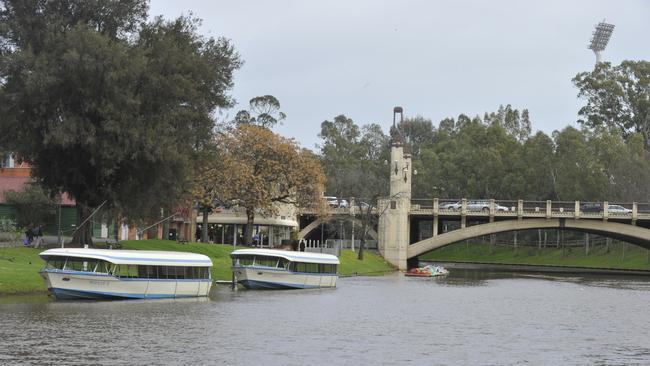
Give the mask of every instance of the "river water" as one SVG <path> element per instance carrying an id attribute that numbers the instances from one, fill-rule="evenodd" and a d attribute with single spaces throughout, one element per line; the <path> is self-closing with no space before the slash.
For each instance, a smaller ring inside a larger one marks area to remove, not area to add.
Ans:
<path id="1" fill-rule="evenodd" d="M 337 289 L 282 291 L 232 291 L 228 286 L 216 286 L 208 299 L 89 302 L 53 301 L 46 296 L 5 298 L 0 301 L 0 364 L 84 364 L 131 365 L 135 364 L 316 365 L 650 365 L 650 278 L 524 274 L 455 269 L 446 278 L 409 278 L 397 273 L 381 277 L 340 278 Z"/>

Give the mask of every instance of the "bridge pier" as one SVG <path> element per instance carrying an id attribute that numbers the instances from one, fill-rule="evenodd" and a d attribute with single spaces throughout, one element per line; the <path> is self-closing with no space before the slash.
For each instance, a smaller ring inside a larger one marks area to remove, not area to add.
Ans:
<path id="1" fill-rule="evenodd" d="M 402 143 L 397 136 L 391 142 L 390 175 L 390 198 L 381 200 L 379 206 L 379 212 L 382 212 L 379 219 L 379 233 L 378 245 L 380 252 L 387 261 L 402 270 L 408 270 L 407 255 L 409 243 L 409 215 L 411 207 L 411 155 L 404 152 Z M 394 120 L 396 113 L 402 115 L 402 107 L 394 107 Z"/>

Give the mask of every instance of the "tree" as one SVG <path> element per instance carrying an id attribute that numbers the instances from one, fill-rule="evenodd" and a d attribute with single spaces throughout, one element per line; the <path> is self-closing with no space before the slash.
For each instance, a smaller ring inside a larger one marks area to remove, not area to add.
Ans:
<path id="1" fill-rule="evenodd" d="M 30 225 L 39 226 L 52 222 L 55 216 L 56 202 L 44 192 L 42 188 L 34 184 L 26 184 L 24 191 L 8 191 L 4 193 L 6 201 L 13 209 L 15 213 L 15 217 L 18 227 L 26 227 Z"/>
<path id="2" fill-rule="evenodd" d="M 286 118 L 286 115 L 280 111 L 280 103 L 278 99 L 271 95 L 266 95 L 253 98 L 249 102 L 249 110 L 242 110 L 237 113 L 234 121 L 236 125 L 247 124 L 251 124 L 271 129 Z"/>
<path id="3" fill-rule="evenodd" d="M 372 124 L 364 126 L 359 130 L 358 126 L 350 119 L 342 115 L 335 117 L 334 122 L 324 121 L 321 125 L 321 131 L 319 136 L 323 141 L 321 148 L 321 161 L 328 177 L 327 186 L 327 192 L 336 192 L 337 197 L 354 197 L 356 207 L 361 223 L 361 244 L 359 248 L 358 259 L 363 261 L 365 245 L 369 230 L 375 225 L 377 218 L 376 210 L 379 197 L 388 194 L 388 170 L 383 163 L 389 159 L 388 138 L 377 124 Z"/>
<path id="4" fill-rule="evenodd" d="M 577 121 L 589 129 L 604 127 L 628 140 L 634 132 L 643 135 L 645 151 L 650 151 L 650 61 L 623 61 L 619 66 L 612 66 L 609 62 L 598 63 L 593 71 L 580 73 L 575 76 L 573 81 L 579 90 L 578 97 L 586 98 L 587 104 L 579 110 L 580 119 Z"/>
<path id="5" fill-rule="evenodd" d="M 132 220 L 160 217 L 160 207 L 169 207 L 183 201 L 188 190 L 196 151 L 209 141 L 214 124 L 212 114 L 216 109 L 232 106 L 232 100 L 226 92 L 233 86 L 232 73 L 242 64 L 228 39 L 205 38 L 197 34 L 198 20 L 184 16 L 170 22 L 157 18 L 147 23 L 147 2 L 143 0 L 112 1 L 56 0 L 30 1 L 0 0 L 0 130 L 0 146 L 19 155 L 31 165 L 33 178 L 48 191 L 68 193 L 80 207 L 79 222 L 89 215 L 90 209 L 107 200 L 114 211 Z M 76 242 L 91 242 L 88 226 L 75 234 Z"/>
<path id="6" fill-rule="evenodd" d="M 563 130 L 554 132 L 555 152 L 555 180 L 557 199 L 567 201 L 577 200 L 584 201 L 598 201 L 607 200 L 606 195 L 608 184 L 608 178 L 604 170 L 604 165 L 598 160 L 594 149 L 594 145 L 583 132 L 571 127 L 567 127 Z"/>
<path id="7" fill-rule="evenodd" d="M 252 231 L 256 214 L 273 215 L 277 213 L 279 203 L 300 207 L 307 207 L 319 204 L 325 178 L 317 158 L 308 150 L 300 149 L 294 140 L 282 137 L 263 127 L 245 124 L 223 134 L 217 134 L 217 145 L 221 162 L 221 167 L 209 172 L 215 182 L 211 185 L 215 190 L 214 196 L 218 201 L 244 208 L 247 216 L 247 224 L 245 228 L 244 239 L 245 244 L 252 244 Z"/>

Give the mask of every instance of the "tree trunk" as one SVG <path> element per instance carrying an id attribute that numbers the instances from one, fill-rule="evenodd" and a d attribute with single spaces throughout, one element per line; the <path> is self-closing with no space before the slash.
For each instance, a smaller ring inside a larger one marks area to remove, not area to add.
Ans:
<path id="1" fill-rule="evenodd" d="M 358 253 L 358 260 L 364 260 L 364 252 L 366 239 L 367 231 L 367 221 L 365 218 L 362 222 L 361 238 Z"/>
<path id="2" fill-rule="evenodd" d="M 203 243 L 207 243 L 209 242 L 208 231 L 208 220 L 209 210 L 206 208 L 204 208 L 202 213 L 203 213 L 202 221 L 201 236 L 201 242 Z"/>
<path id="3" fill-rule="evenodd" d="M 165 220 L 162 224 L 162 228 L 161 239 L 164 240 L 168 240 L 169 238 L 169 220 Z"/>
<path id="4" fill-rule="evenodd" d="M 245 245 L 252 245 L 253 241 L 252 240 L 252 236 L 254 224 L 254 209 L 248 209 L 247 207 L 246 211 L 247 219 L 247 223 L 244 230 L 244 236 L 243 240 Z"/>
<path id="5" fill-rule="evenodd" d="M 91 220 L 86 221 L 82 227 L 78 226 L 85 220 L 89 217 L 92 212 L 90 208 L 82 204 L 78 204 L 76 225 L 77 224 L 72 240 L 70 244 L 74 246 L 82 247 L 87 244 L 91 247 L 93 247 L 91 227 Z"/>

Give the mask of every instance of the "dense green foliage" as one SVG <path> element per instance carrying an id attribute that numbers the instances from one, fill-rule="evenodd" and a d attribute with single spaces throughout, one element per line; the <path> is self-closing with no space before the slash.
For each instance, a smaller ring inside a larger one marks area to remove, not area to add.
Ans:
<path id="1" fill-rule="evenodd" d="M 542 248 L 530 247 L 523 247 L 517 248 L 500 246 L 492 248 L 489 244 L 473 243 L 456 243 L 422 255 L 419 260 L 446 261 L 473 262 L 507 264 L 532 265 L 542 265 L 595 268 L 622 269 L 639 269 L 650 270 L 650 251 L 632 244 L 620 243 L 608 251 L 601 247 L 593 249 L 587 255 L 583 249 L 574 248 L 570 250 L 553 247 Z"/>
<path id="2" fill-rule="evenodd" d="M 645 183 L 650 179 L 650 155 L 644 150 L 642 135 L 632 134 L 627 140 L 604 129 L 592 131 L 568 127 L 549 136 L 542 132 L 524 138 L 520 128 L 510 132 L 499 120 L 475 118 L 470 119 L 462 115 L 457 120 L 447 119 L 441 122 L 438 128 L 427 131 L 428 140 L 414 143 L 413 164 L 419 174 L 414 178 L 413 197 L 422 198 L 482 198 L 544 200 L 560 200 L 646 202 L 650 200 L 650 191 Z M 416 119 L 403 122 L 410 125 L 405 131 L 413 130 L 412 123 L 431 126 L 429 121 Z"/>
<path id="3" fill-rule="evenodd" d="M 0 5 L 0 131 L 0 150 L 11 151 L 30 163 L 33 177 L 48 191 L 69 193 L 80 206 L 83 214 L 105 201 L 118 213 L 132 220 L 159 217 L 161 207 L 170 208 L 185 198 L 196 158 L 195 154 L 210 138 L 214 124 L 213 113 L 216 109 L 231 106 L 233 101 L 226 92 L 233 86 L 233 73 L 242 63 L 228 40 L 203 37 L 197 34 L 198 20 L 186 17 L 168 21 L 157 18 L 147 22 L 147 0 L 112 1 L 60 0 L 25 1 L 1 0 Z"/>
<path id="4" fill-rule="evenodd" d="M 627 140 L 634 134 L 641 134 L 645 143 L 645 150 L 650 152 L 650 61 L 631 61 L 627 60 L 614 67 L 608 62 L 598 63 L 593 71 L 580 73 L 572 80 L 579 89 L 578 96 L 586 99 L 587 104 L 578 111 L 581 118 L 578 122 L 590 129 L 606 128 Z"/>
<path id="5" fill-rule="evenodd" d="M 19 192 L 15 191 L 4 192 L 6 203 L 12 207 L 13 211 L 13 217 L 16 221 L 17 227 L 26 227 L 30 225 L 40 226 L 54 221 L 57 202 L 46 194 L 40 186 L 33 184 L 28 184 L 24 190 Z"/>
<path id="6" fill-rule="evenodd" d="M 361 245 L 358 253 L 359 259 L 363 259 L 365 243 L 369 231 L 376 223 L 378 216 L 371 211 L 377 207 L 378 199 L 388 193 L 388 170 L 385 164 L 389 158 L 389 139 L 382 131 L 380 126 L 376 124 L 365 125 L 360 129 L 353 120 L 343 115 L 335 116 L 334 121 L 325 121 L 321 123 L 321 131 L 319 136 L 323 141 L 320 146 L 321 162 L 327 178 L 326 193 L 345 199 L 355 198 L 355 202 L 349 202 L 356 205 L 357 218 L 361 221 L 361 225 L 358 229 L 357 237 L 361 239 Z"/>

